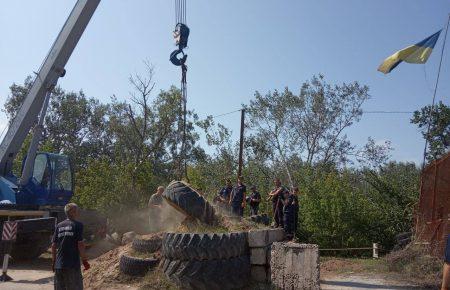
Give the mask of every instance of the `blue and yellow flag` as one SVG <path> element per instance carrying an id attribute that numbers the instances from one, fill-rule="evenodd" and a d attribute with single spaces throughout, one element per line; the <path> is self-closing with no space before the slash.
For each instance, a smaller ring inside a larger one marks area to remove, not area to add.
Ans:
<path id="1" fill-rule="evenodd" d="M 440 35 L 441 31 L 441 30 L 434 34 L 420 42 L 414 45 L 408 47 L 397 52 L 385 59 L 378 69 L 382 73 L 386 74 L 390 72 L 403 61 L 410 63 L 421 64 L 425 63 L 428 59 Z"/>

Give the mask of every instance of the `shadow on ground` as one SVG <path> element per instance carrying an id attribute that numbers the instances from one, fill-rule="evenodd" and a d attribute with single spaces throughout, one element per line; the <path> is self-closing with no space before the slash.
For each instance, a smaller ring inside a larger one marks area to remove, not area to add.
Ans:
<path id="1" fill-rule="evenodd" d="M 373 283 L 356 282 L 350 281 L 345 281 L 321 280 L 320 283 L 322 287 L 326 285 L 331 287 L 333 288 L 326 288 L 329 289 L 337 289 L 337 287 L 341 288 L 344 287 L 350 289 L 354 288 L 355 289 L 391 289 L 424 290 L 428 288 L 424 288 L 415 286 L 402 286 L 385 284 Z"/>

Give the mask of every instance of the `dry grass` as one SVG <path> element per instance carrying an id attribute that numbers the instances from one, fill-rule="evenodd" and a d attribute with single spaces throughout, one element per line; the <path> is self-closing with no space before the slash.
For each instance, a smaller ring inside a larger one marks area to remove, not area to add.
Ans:
<path id="1" fill-rule="evenodd" d="M 187 219 L 181 223 L 181 224 L 176 230 L 176 232 L 183 233 L 223 233 L 234 232 L 247 231 L 251 229 L 258 229 L 267 228 L 267 226 L 260 224 L 255 223 L 246 219 L 235 217 L 217 215 L 218 217 L 216 224 L 212 225 L 203 224 L 197 220 L 191 219 Z"/>
<path id="2" fill-rule="evenodd" d="M 168 280 L 167 278 L 161 270 L 160 268 L 155 268 L 154 270 L 149 272 L 144 278 L 139 288 L 140 289 L 144 290 L 163 289 L 173 290 L 178 289 L 175 284 Z"/>
<path id="3" fill-rule="evenodd" d="M 402 250 L 393 252 L 384 257 L 389 271 L 398 273 L 407 279 L 424 287 L 438 288 L 441 282 L 442 274 L 442 268 L 443 264 L 442 260 L 436 257 L 429 255 L 427 250 L 417 246 L 411 245 Z"/>

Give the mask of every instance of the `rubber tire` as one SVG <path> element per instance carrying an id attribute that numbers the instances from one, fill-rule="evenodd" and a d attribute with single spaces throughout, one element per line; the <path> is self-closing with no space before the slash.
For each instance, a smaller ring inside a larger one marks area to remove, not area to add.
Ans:
<path id="1" fill-rule="evenodd" d="M 154 258 L 147 259 L 137 258 L 125 255 L 122 255 L 120 258 L 119 267 L 120 271 L 124 274 L 131 276 L 143 276 L 152 268 L 153 268 L 158 265 L 159 261 L 156 259 L 152 259 Z"/>
<path id="2" fill-rule="evenodd" d="M 197 261 L 195 260 L 189 261 L 172 260 L 164 258 L 161 264 L 162 269 L 167 277 L 182 289 L 219 290 L 223 289 L 227 290 L 244 288 L 250 280 L 250 260 L 249 256 L 242 256 L 229 259 Z"/>
<path id="3" fill-rule="evenodd" d="M 168 203 L 181 212 L 186 215 L 197 219 L 204 223 L 209 224 L 213 224 L 216 222 L 215 213 L 213 206 L 201 195 L 197 192 L 190 186 L 188 184 L 181 181 L 172 181 L 167 187 L 164 192 L 163 196 Z"/>
<path id="4" fill-rule="evenodd" d="M 132 242 L 132 249 L 133 249 L 138 252 L 145 253 L 153 253 L 157 251 L 161 248 L 162 244 L 162 239 L 159 237 L 154 237 L 150 239 L 143 239 L 135 238 Z"/>
<path id="5" fill-rule="evenodd" d="M 163 256 L 172 260 L 202 260 L 223 259 L 227 259 L 248 254 L 247 232 L 237 232 L 235 233 L 211 233 L 207 234 L 187 233 L 164 233 L 162 244 L 163 244 L 162 251 Z"/>

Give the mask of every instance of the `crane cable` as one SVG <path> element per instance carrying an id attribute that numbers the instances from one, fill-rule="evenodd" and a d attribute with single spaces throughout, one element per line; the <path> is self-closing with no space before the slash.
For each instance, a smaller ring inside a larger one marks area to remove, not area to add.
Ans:
<path id="1" fill-rule="evenodd" d="M 175 0 L 175 27 L 174 36 L 178 49 L 172 52 L 170 56 L 170 61 L 175 65 L 181 67 L 181 103 L 180 105 L 183 116 L 182 125 L 182 136 L 180 154 L 180 160 L 178 170 L 181 178 L 185 177 L 187 179 L 186 145 L 187 117 L 187 80 L 186 78 L 187 68 L 186 64 L 187 56 L 184 52 L 183 49 L 187 47 L 188 36 L 190 31 L 186 24 L 186 0 Z M 181 58 L 176 57 L 181 54 Z"/>

